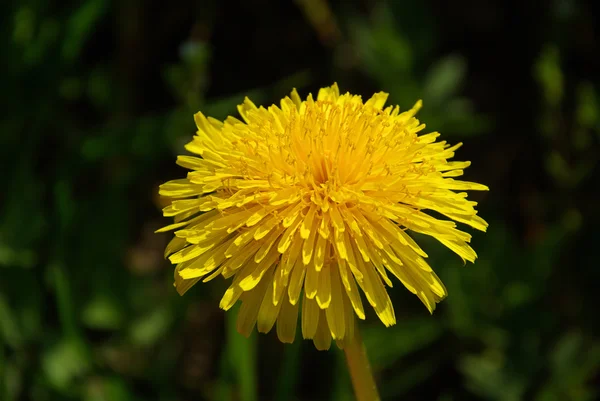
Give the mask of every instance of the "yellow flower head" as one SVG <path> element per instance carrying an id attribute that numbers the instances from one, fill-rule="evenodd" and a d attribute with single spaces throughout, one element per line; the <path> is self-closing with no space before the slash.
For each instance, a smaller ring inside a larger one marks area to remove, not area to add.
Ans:
<path id="1" fill-rule="evenodd" d="M 470 162 L 449 162 L 461 144 L 450 146 L 444 141 L 436 141 L 439 133 L 417 134 L 426 127 L 414 117 L 422 103 L 400 114 L 398 107 L 383 107 L 388 94 L 377 93 L 365 103 L 357 96 L 339 93 L 338 86 L 320 89 L 316 102 L 311 95 L 303 102 L 295 90 L 277 106 L 257 107 L 247 98 L 238 108 L 242 121 L 229 116 L 224 122 L 196 113 L 197 134 L 185 149 L 198 156 L 179 156 L 176 163 L 190 170 L 186 178 L 167 182 L 160 187 L 160 194 L 173 199 L 163 216 L 175 216 L 175 223 L 158 231 L 177 230 L 165 253 L 176 267 L 174 276 L 176 289 L 181 295 L 201 279 L 205 282 L 219 276 L 233 279 L 219 306 L 226 311 L 241 299 L 237 327 L 242 334 L 249 335 L 256 324 L 260 332 L 269 332 L 276 322 L 278 338 L 284 342 L 293 342 L 300 308 L 302 337 L 313 340 L 318 349 L 328 349 L 333 337 L 341 347 L 353 334 L 355 315 L 364 320 L 365 314 L 360 290 L 386 327 L 395 324 L 394 309 L 384 286 L 392 286 L 391 273 L 432 312 L 438 302 L 446 296 L 446 288 L 424 259 L 428 256 L 408 234 L 407 230 L 432 236 L 466 260 L 473 262 L 477 256 L 469 244 L 470 235 L 456 228 L 454 220 L 485 232 L 488 223 L 476 215 L 475 202 L 467 200 L 465 190 L 487 190 L 487 186 L 452 179 L 461 175 Z M 450 220 L 443 220 L 427 215 L 426 210 L 436 211 Z"/>

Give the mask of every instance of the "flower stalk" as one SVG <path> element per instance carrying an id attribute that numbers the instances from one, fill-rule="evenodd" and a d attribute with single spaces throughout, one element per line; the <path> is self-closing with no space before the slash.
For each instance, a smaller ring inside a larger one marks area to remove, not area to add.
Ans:
<path id="1" fill-rule="evenodd" d="M 354 391 L 357 401 L 380 401 L 379 395 L 363 341 L 357 324 L 355 324 L 354 335 L 351 340 L 344 344 L 344 349 L 346 360 Z"/>

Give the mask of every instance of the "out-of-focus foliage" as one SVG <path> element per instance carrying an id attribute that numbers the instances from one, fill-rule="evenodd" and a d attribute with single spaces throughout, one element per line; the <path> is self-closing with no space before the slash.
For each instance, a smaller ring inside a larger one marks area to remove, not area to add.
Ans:
<path id="1" fill-rule="evenodd" d="M 457 158 L 474 161 L 468 177 L 491 186 L 491 192 L 479 197 L 481 214 L 490 222 L 489 233 L 472 238 L 480 259 L 467 267 L 435 243 L 419 237 L 451 294 L 432 316 L 398 284 L 392 292 L 399 323 L 386 330 L 370 315 L 362 328 L 384 400 L 592 401 L 600 398 L 600 323 L 595 305 L 599 274 L 594 253 L 599 243 L 600 83 L 600 44 L 592 17 L 594 6 L 576 0 L 555 1 L 545 11 L 494 1 L 475 7 L 473 2 L 411 2 L 298 0 L 294 2 L 157 2 L 93 0 L 73 1 L 24 0 L 3 3 L 0 9 L 2 116 L 0 123 L 0 401 L 261 400 L 353 399 L 341 352 L 317 353 L 309 343 L 279 344 L 273 335 L 242 337 L 235 332 L 234 313 L 223 314 L 216 305 L 226 283 L 216 280 L 179 297 L 171 286 L 172 269 L 161 255 L 168 236 L 152 233 L 166 222 L 159 216 L 163 201 L 155 194 L 158 183 L 184 173 L 172 163 L 194 132 L 192 115 L 197 111 L 219 118 L 236 113 L 235 106 L 247 94 L 258 104 L 270 104 L 295 86 L 303 93 L 338 81 L 342 89 L 368 96 L 379 89 L 390 93 L 390 101 L 406 109 L 421 97 L 425 103 L 420 118 L 452 142 L 466 141 Z"/>

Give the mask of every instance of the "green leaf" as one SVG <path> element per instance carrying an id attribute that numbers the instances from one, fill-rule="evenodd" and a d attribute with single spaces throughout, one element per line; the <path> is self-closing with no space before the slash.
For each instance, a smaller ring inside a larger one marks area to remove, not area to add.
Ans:
<path id="1" fill-rule="evenodd" d="M 300 372 L 301 352 L 302 342 L 299 337 L 299 333 L 297 333 L 296 340 L 291 344 L 284 344 L 282 366 L 277 374 L 278 378 L 276 385 L 276 394 L 274 398 L 275 401 L 287 401 L 293 398 L 294 393 L 297 391 L 297 386 Z"/>
<path id="2" fill-rule="evenodd" d="M 45 351 L 42 361 L 42 368 L 51 385 L 57 389 L 63 391 L 71 390 L 75 380 L 82 377 L 89 372 L 91 365 L 90 359 L 86 349 L 79 341 L 73 340 L 65 336 L 64 338 L 51 346 Z"/>
<path id="3" fill-rule="evenodd" d="M 83 323 L 89 327 L 98 329 L 111 330 L 115 330 L 121 327 L 125 319 L 125 315 L 122 306 L 117 298 L 113 296 L 107 291 L 98 292 L 86 305 L 83 309 L 82 316 Z"/>
<path id="4" fill-rule="evenodd" d="M 24 371 L 21 365 L 17 359 L 18 358 L 8 359 L 5 357 L 4 352 L 0 352 L 0 399 L 8 401 L 15 401 L 19 399 L 19 395 L 23 393 L 24 385 Z"/>
<path id="5" fill-rule="evenodd" d="M 84 401 L 129 401 L 134 399 L 125 381 L 119 377 L 93 377 L 88 380 L 85 391 Z"/>
<path id="6" fill-rule="evenodd" d="M 155 344 L 166 335 L 168 329 L 170 328 L 173 318 L 169 307 L 165 305 L 165 306 L 156 307 L 146 315 L 139 318 L 133 322 L 130 328 L 129 333 L 132 343 L 138 346 L 149 346 Z"/>
<path id="7" fill-rule="evenodd" d="M 330 399 L 337 401 L 354 401 L 355 397 L 353 391 L 352 384 L 348 369 L 344 352 L 336 348 L 334 351 L 336 356 L 335 361 L 335 365 L 334 382 Z"/>
<path id="8" fill-rule="evenodd" d="M 411 363 L 410 368 L 404 369 L 400 372 L 397 373 L 393 379 L 382 384 L 380 391 L 383 399 L 402 399 L 405 394 L 410 390 L 429 379 L 434 373 L 436 369 L 436 362 L 431 358 L 427 358 L 415 363 Z"/>
<path id="9" fill-rule="evenodd" d="M 461 359 L 460 368 L 467 379 L 467 387 L 473 391 L 474 393 L 486 398 L 501 401 L 521 401 L 525 391 L 527 378 L 512 376 L 511 371 L 507 369 L 502 359 L 497 355 L 483 355 L 479 356 L 467 356 Z"/>
<path id="10" fill-rule="evenodd" d="M 224 352 L 228 362 L 228 370 L 236 381 L 239 391 L 239 401 L 254 401 L 258 400 L 257 385 L 257 364 L 256 357 L 257 339 L 256 333 L 252 333 L 249 338 L 243 336 L 236 330 L 237 312 L 240 306 L 237 306 L 225 313 L 226 321 L 227 340 Z"/>
<path id="11" fill-rule="evenodd" d="M 10 346 L 14 348 L 22 346 L 23 338 L 15 312 L 9 305 L 7 300 L 3 293 L 0 292 L 0 333 L 4 341 Z"/>
<path id="12" fill-rule="evenodd" d="M 560 56 L 559 49 L 553 45 L 546 45 L 539 57 L 534 66 L 534 76 L 543 90 L 546 103 L 551 107 L 557 107 L 562 100 L 564 89 L 564 79 L 560 64 Z"/>
<path id="13" fill-rule="evenodd" d="M 67 22 L 62 50 L 62 56 L 66 61 L 71 62 L 75 60 L 80 54 L 85 42 L 93 31 L 95 26 L 107 11 L 108 2 L 105 0 L 87 0 L 72 14 Z"/>
<path id="14" fill-rule="evenodd" d="M 450 100 L 458 91 L 461 87 L 466 76 L 466 62 L 463 57 L 455 54 L 446 57 L 436 62 L 429 71 L 425 80 L 423 90 L 423 101 L 434 107 Z"/>
<path id="15" fill-rule="evenodd" d="M 586 128 L 591 128 L 595 126 L 600 119 L 600 105 L 598 102 L 597 96 L 593 86 L 590 82 L 582 82 L 577 89 L 577 104 L 576 115 L 578 124 Z"/>
<path id="16" fill-rule="evenodd" d="M 366 326 L 363 331 L 365 345 L 369 352 L 369 356 L 374 367 L 381 368 L 388 366 L 409 354 L 430 346 L 434 342 L 441 336 L 442 331 L 437 321 L 430 318 L 423 319 L 414 319 L 407 321 L 403 321 L 401 325 L 394 326 L 393 328 L 387 328 L 381 325 Z M 380 344 L 386 344 L 385 348 Z"/>

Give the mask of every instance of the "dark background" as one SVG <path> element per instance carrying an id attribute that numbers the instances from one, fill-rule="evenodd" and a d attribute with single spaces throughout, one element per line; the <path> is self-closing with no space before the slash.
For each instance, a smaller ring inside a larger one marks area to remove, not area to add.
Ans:
<path id="1" fill-rule="evenodd" d="M 471 194 L 490 227 L 486 234 L 474 233 L 473 245 L 480 257 L 474 265 L 463 266 L 459 258 L 428 238 L 418 238 L 450 294 L 433 316 L 398 283 L 391 291 L 399 324 L 386 330 L 371 313 L 361 327 L 384 400 L 468 401 L 472 400 L 533 401 L 600 400 L 600 352 L 598 304 L 600 117 L 600 46 L 598 2 L 573 0 L 523 1 L 357 1 L 296 0 L 198 1 L 85 0 L 79 1 L 21 0 L 0 4 L 0 186 L 0 400 L 170 401 L 199 400 L 352 400 L 352 394 L 341 351 L 318 352 L 308 340 L 282 346 L 273 333 L 245 338 L 235 333 L 235 312 L 223 314 L 217 303 L 227 284 L 220 280 L 197 286 L 180 298 L 172 286 L 172 267 L 161 256 L 169 234 L 152 234 L 169 220 L 161 218 L 158 184 L 185 174 L 173 161 L 195 132 L 192 115 L 197 111 L 222 119 L 247 95 L 258 104 L 271 105 L 296 86 L 303 97 L 337 81 L 342 90 L 368 97 L 379 89 L 390 93 L 390 102 L 409 109 L 418 98 L 425 102 L 419 118 L 451 143 L 465 142 L 456 159 L 473 161 L 465 178 L 488 185 L 491 192 Z"/>

